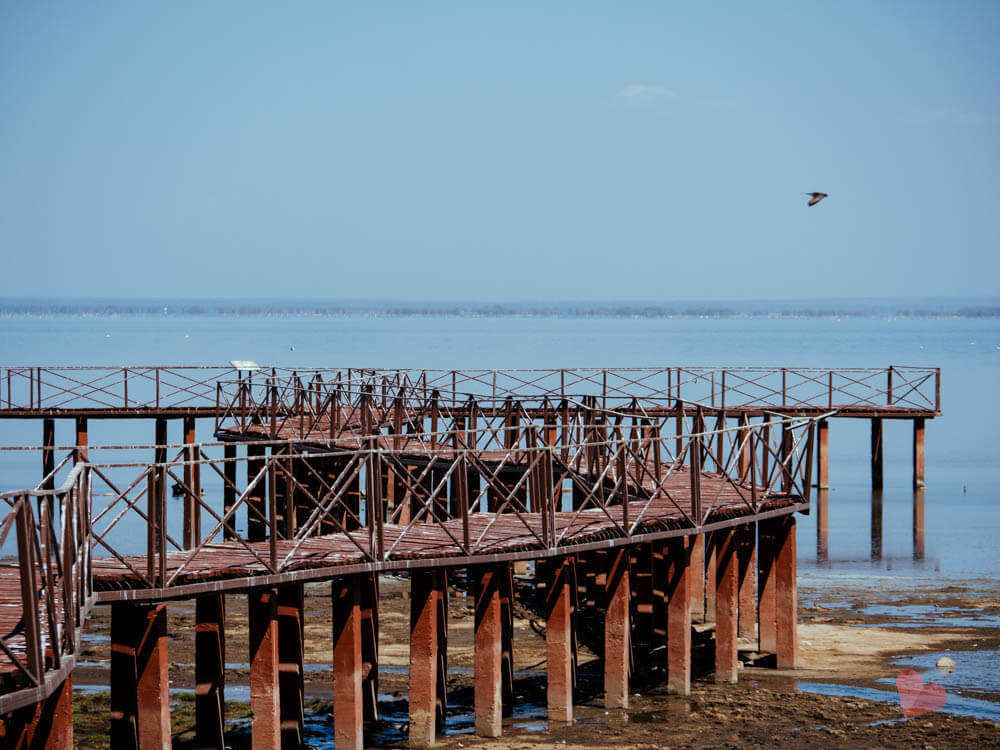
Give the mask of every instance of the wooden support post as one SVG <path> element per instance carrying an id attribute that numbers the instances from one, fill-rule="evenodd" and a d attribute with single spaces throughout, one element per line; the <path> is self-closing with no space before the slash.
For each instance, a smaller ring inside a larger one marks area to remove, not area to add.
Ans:
<path id="1" fill-rule="evenodd" d="M 364 721 L 377 721 L 378 667 L 379 600 L 378 578 L 377 573 L 362 575 L 361 592 L 361 641 L 363 716 Z"/>
<path id="2" fill-rule="evenodd" d="M 696 536 L 671 538 L 666 543 L 666 556 L 667 574 L 665 582 L 665 591 L 667 599 L 667 687 L 669 692 L 684 695 L 690 695 L 692 638 L 691 633 L 691 621 L 692 599 L 690 589 L 692 581 L 697 579 L 696 571 L 692 568 L 691 559 L 692 543 Z"/>
<path id="3" fill-rule="evenodd" d="M 574 557 L 566 556 L 555 560 L 551 568 L 551 575 L 545 604 L 546 622 L 547 676 L 547 708 L 549 721 L 573 722 L 573 681 L 574 667 L 573 644 L 574 640 L 573 623 L 573 593 L 576 583 Z"/>
<path id="4" fill-rule="evenodd" d="M 49 476 L 54 471 L 55 463 L 55 456 L 54 452 L 55 440 L 55 420 L 51 418 L 43 418 L 42 455 L 42 474 L 45 478 L 42 484 L 42 490 L 53 490 L 55 487 L 54 477 Z"/>
<path id="5" fill-rule="evenodd" d="M 916 418 L 913 422 L 913 488 L 918 489 L 925 487 L 925 418 Z"/>
<path id="6" fill-rule="evenodd" d="M 430 748 L 435 744 L 437 725 L 443 718 L 438 700 L 438 645 L 440 608 L 446 585 L 444 573 L 437 569 L 416 570 L 411 573 L 411 604 L 409 670 L 409 712 L 410 716 L 409 745 L 415 748 Z"/>
<path id="7" fill-rule="evenodd" d="M 738 564 L 737 531 L 731 529 L 713 532 L 713 540 L 716 551 L 716 564 L 715 641 L 715 681 L 719 683 L 733 683 L 737 681 L 738 667 Z"/>
<path id="8" fill-rule="evenodd" d="M 691 573 L 692 577 L 689 586 L 689 590 L 691 597 L 691 607 L 693 615 L 697 621 L 702 622 L 705 617 L 705 539 L 703 534 L 697 534 L 691 537 L 690 560 Z"/>
<path id="9" fill-rule="evenodd" d="M 738 551 L 738 580 L 739 592 L 738 637 L 750 639 L 755 638 L 757 621 L 756 614 L 756 529 L 755 524 L 751 523 L 737 527 Z"/>
<path id="10" fill-rule="evenodd" d="M 816 499 L 817 555 L 817 561 L 822 562 L 828 560 L 829 542 L 829 490 L 822 489 L 817 492 Z"/>
<path id="11" fill-rule="evenodd" d="M 499 576 L 503 574 L 502 566 L 485 565 L 470 569 L 470 578 L 475 584 L 475 654 L 474 677 L 475 729 L 477 735 L 488 737 L 499 737 L 501 733 L 502 707 L 501 673 L 502 653 L 502 631 Z"/>
<path id="12" fill-rule="evenodd" d="M 629 645 L 630 637 L 629 608 L 630 598 L 628 561 L 629 563 L 629 550 L 626 546 L 612 549 L 609 556 L 610 567 L 607 573 L 605 588 L 606 601 L 604 670 L 605 674 L 605 706 L 609 708 L 628 708 L 629 686 Z"/>
<path id="13" fill-rule="evenodd" d="M 778 669 L 795 669 L 797 665 L 797 589 L 796 566 L 796 519 L 792 514 L 774 520 L 778 549 L 775 562 L 776 572 L 776 660 Z"/>
<path id="14" fill-rule="evenodd" d="M 130 603 L 112 604 L 111 643 L 111 745 L 115 748 L 168 748 L 171 742 L 166 620 L 166 604 L 153 605 Z"/>
<path id="15" fill-rule="evenodd" d="M 717 550 L 719 539 L 714 532 L 702 535 L 705 560 L 704 589 L 704 618 L 706 622 L 714 621 L 716 606 L 717 568 Z"/>
<path id="16" fill-rule="evenodd" d="M 504 715 L 512 715 L 514 702 L 513 681 L 514 664 L 513 651 L 513 623 L 514 619 L 513 610 L 513 566 L 509 563 L 502 563 L 497 566 L 500 599 L 502 652 L 501 661 L 502 699 Z"/>
<path id="17" fill-rule="evenodd" d="M 665 541 L 651 542 L 652 554 L 651 566 L 652 578 L 652 640 L 651 645 L 654 650 L 663 646 L 663 665 L 667 664 L 665 648 L 668 642 L 667 625 L 669 596 L 667 590 L 669 570 L 668 560 L 669 548 Z"/>
<path id="18" fill-rule="evenodd" d="M 75 444 L 77 447 L 73 462 L 76 463 L 89 460 L 89 446 L 88 421 L 86 417 L 77 417 L 75 421 L 76 431 L 76 437 Z"/>
<path id="19" fill-rule="evenodd" d="M 247 528 L 249 541 L 263 541 L 267 534 L 267 501 L 266 496 L 267 476 L 260 478 L 249 493 L 247 499 Z M 246 448 L 247 454 L 247 485 L 254 481 L 263 470 L 265 465 L 265 453 L 266 449 L 262 444 L 248 443 Z"/>
<path id="20" fill-rule="evenodd" d="M 72 676 L 70 675 L 47 699 L 14 711 L 0 718 L 0 747 L 16 750 L 28 750 L 36 748 L 51 748 L 58 749 L 74 747 L 73 724 Z"/>
<path id="21" fill-rule="evenodd" d="M 195 672 L 196 686 L 195 701 L 196 723 L 196 747 L 205 750 L 223 747 L 224 714 L 225 624 L 224 596 L 220 592 L 197 597 L 195 602 L 196 614 L 195 637 Z"/>
<path id="22" fill-rule="evenodd" d="M 871 559 L 873 562 L 882 560 L 883 538 L 883 492 L 880 490 L 872 490 L 871 507 Z"/>
<path id="23" fill-rule="evenodd" d="M 168 441 L 167 420 L 163 418 L 157 418 L 154 426 L 155 438 L 154 463 L 164 463 L 167 459 L 167 450 L 166 446 Z"/>
<path id="24" fill-rule="evenodd" d="M 183 545 L 185 549 L 191 549 L 197 546 L 201 538 L 200 519 L 200 466 L 195 462 L 200 458 L 196 448 L 188 447 L 186 451 L 183 475 L 185 487 L 183 507 Z M 184 442 L 186 446 L 191 446 L 196 443 L 195 417 L 184 417 L 183 422 Z"/>
<path id="25" fill-rule="evenodd" d="M 277 595 L 274 588 L 260 588 L 249 591 L 248 599 L 250 678 L 251 710 L 253 714 L 252 739 L 253 750 L 273 750 L 281 746 L 281 728 L 280 724 L 278 640 Z"/>
<path id="26" fill-rule="evenodd" d="M 913 558 L 916 560 L 923 560 L 925 553 L 924 512 L 924 498 L 925 492 L 924 488 L 914 489 L 913 504 Z"/>
<path id="27" fill-rule="evenodd" d="M 876 417 L 871 420 L 871 476 L 873 489 L 883 489 L 883 419 Z"/>
<path id="28" fill-rule="evenodd" d="M 333 647 L 334 739 L 336 747 L 351 750 L 361 750 L 363 746 L 364 703 L 362 685 L 363 666 L 362 651 L 362 628 L 361 593 L 365 583 L 365 574 L 332 579 L 333 620 Z"/>
<path id="29" fill-rule="evenodd" d="M 631 584 L 633 625 L 632 630 L 632 640 L 633 662 L 640 658 L 646 665 L 653 647 L 654 615 L 653 550 L 652 543 L 643 543 L 632 547 Z"/>
<path id="30" fill-rule="evenodd" d="M 224 446 L 224 462 L 223 473 L 226 480 L 223 486 L 223 510 L 225 516 L 235 504 L 237 495 L 236 483 L 237 479 L 237 445 L 227 442 Z M 223 540 L 228 541 L 236 538 L 235 530 L 237 522 L 235 514 L 227 523 L 232 527 L 233 531 L 223 528 Z"/>
<path id="31" fill-rule="evenodd" d="M 818 421 L 817 448 L 817 486 L 821 489 L 827 489 L 829 486 L 829 421 L 825 419 Z"/>
<path id="32" fill-rule="evenodd" d="M 749 417 L 745 412 L 741 412 L 739 418 L 739 429 L 737 433 L 738 447 L 738 469 L 739 477 L 744 481 L 749 481 L 750 475 L 750 462 L 751 458 L 750 447 L 750 440 Z"/>
<path id="33" fill-rule="evenodd" d="M 775 597 L 776 587 L 775 569 L 776 543 L 773 521 L 762 521 L 757 523 L 758 531 L 758 625 L 759 651 L 767 653 L 774 653 L 776 649 L 776 601 Z"/>
<path id="34" fill-rule="evenodd" d="M 280 730 L 282 747 L 297 749 L 302 745 L 304 733 L 304 671 L 303 667 L 304 647 L 304 585 L 295 583 L 278 586 L 277 592 L 278 648 L 279 676 Z"/>

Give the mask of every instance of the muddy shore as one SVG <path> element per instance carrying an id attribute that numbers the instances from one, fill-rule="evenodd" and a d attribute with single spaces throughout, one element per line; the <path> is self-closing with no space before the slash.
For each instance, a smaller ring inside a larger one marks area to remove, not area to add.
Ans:
<path id="1" fill-rule="evenodd" d="M 545 623 L 523 606 L 516 607 L 514 644 L 515 692 L 525 709 L 506 720 L 502 739 L 481 740 L 466 731 L 472 700 L 473 614 L 471 597 L 456 589 L 449 605 L 449 727 L 438 743 L 442 748 L 705 747 L 879 747 L 901 745 L 917 747 L 963 747 L 1000 744 L 1000 726 L 994 721 L 940 711 L 904 720 L 898 702 L 803 692 L 801 682 L 879 690 L 891 699 L 900 661 L 936 652 L 996 652 L 1000 647 L 1000 628 L 992 626 L 1000 617 L 1000 597 L 987 589 L 961 585 L 939 590 L 834 589 L 813 590 L 800 584 L 800 668 L 790 673 L 755 665 L 752 642 L 741 642 L 740 684 L 719 687 L 712 682 L 710 649 L 711 625 L 697 625 L 694 680 L 690 697 L 667 696 L 655 660 L 650 669 L 636 669 L 628 711 L 605 711 L 602 704 L 600 660 L 581 644 L 576 725 L 548 725 L 544 718 Z M 380 745 L 404 747 L 409 623 L 408 580 L 387 576 L 380 581 L 380 707 L 384 731 L 374 737 Z M 90 694 L 78 696 L 76 716 L 77 747 L 107 747 L 107 708 L 109 608 L 97 608 L 73 683 Z M 305 623 L 305 689 L 311 715 L 307 732 L 323 742 L 332 691 L 330 640 L 332 630 L 328 584 L 306 586 Z M 181 691 L 194 691 L 194 602 L 176 602 L 167 607 L 171 688 Z M 227 596 L 227 697 L 244 696 L 249 681 L 245 597 Z M 176 748 L 190 746 L 192 714 L 188 697 L 179 695 L 173 721 Z M 231 748 L 244 747 L 249 737 L 247 704 L 230 705 Z M 965 686 L 948 692 L 1000 703 L 992 687 Z M 917 606 L 940 613 L 931 623 L 912 628 L 912 620 L 893 613 L 909 613 Z"/>

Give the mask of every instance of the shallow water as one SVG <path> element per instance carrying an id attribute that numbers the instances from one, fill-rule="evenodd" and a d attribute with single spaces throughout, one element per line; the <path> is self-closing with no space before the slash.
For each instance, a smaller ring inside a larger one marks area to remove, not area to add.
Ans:
<path id="1" fill-rule="evenodd" d="M 802 692 L 845 697 L 853 697 L 868 700 L 899 704 L 899 695 L 895 690 L 891 691 L 835 684 L 818 683 L 799 681 L 796 688 Z M 1000 721 L 1000 704 L 993 702 L 949 693 L 943 711 L 950 713 L 995 721 Z M 931 682 L 939 682 L 938 679 L 926 679 Z M 882 682 L 895 682 L 887 679 Z"/>

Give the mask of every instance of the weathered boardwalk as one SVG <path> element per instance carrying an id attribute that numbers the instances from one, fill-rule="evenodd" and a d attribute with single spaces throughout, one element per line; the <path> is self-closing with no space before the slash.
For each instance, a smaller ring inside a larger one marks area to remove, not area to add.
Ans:
<path id="1" fill-rule="evenodd" d="M 3 495 L 10 508 L 0 531 L 18 564 L 0 565 L 0 710 L 4 737 L 65 743 L 66 688 L 87 613 L 96 604 L 112 604 L 113 747 L 162 747 L 170 732 L 164 602 L 192 598 L 196 601 L 199 746 L 221 747 L 225 595 L 242 594 L 250 598 L 251 673 L 255 747 L 298 746 L 302 738 L 301 688 L 285 679 L 290 652 L 301 676 L 302 582 L 330 580 L 335 628 L 332 646 L 335 730 L 338 747 L 361 747 L 365 719 L 373 718 L 377 654 L 377 573 L 407 570 L 412 581 L 410 743 L 430 747 L 444 702 L 439 674 L 444 652 L 448 569 L 466 569 L 476 597 L 476 729 L 481 735 L 498 736 L 502 702 L 509 700 L 510 608 L 512 563 L 531 560 L 547 623 L 550 720 L 572 720 L 573 624 L 581 593 L 603 612 L 606 703 L 627 706 L 629 663 L 655 643 L 635 629 L 655 611 L 666 634 L 668 685 L 681 693 L 689 690 L 692 608 L 715 620 L 716 680 L 736 680 L 739 637 L 751 637 L 782 666 L 795 666 L 795 512 L 807 510 L 814 477 L 824 485 L 827 420 L 845 414 L 873 420 L 873 482 L 883 417 L 914 420 L 914 481 L 922 480 L 923 420 L 939 414 L 940 378 L 936 370 L 791 370 L 784 368 L 509 371 L 317 371 L 308 376 L 201 368 L 0 368 L 0 417 L 43 420 L 43 478 L 37 488 Z M 151 463 L 112 467 L 88 462 L 89 418 L 145 418 L 157 421 Z M 73 418 L 75 447 L 58 463 L 53 421 Z M 195 419 L 212 416 L 218 443 L 196 442 Z M 184 444 L 166 446 L 166 419 L 184 420 Z"/>

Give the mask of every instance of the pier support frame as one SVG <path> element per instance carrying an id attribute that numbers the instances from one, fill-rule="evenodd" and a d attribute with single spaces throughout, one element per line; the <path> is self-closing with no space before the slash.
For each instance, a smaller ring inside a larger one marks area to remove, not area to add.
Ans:
<path id="1" fill-rule="evenodd" d="M 690 695 L 692 637 L 691 626 L 692 597 L 690 591 L 692 580 L 697 577 L 691 566 L 691 556 L 693 537 L 678 537 L 666 541 L 666 567 L 665 594 L 667 598 L 667 687 L 669 692 L 684 695 Z"/>
<path id="2" fill-rule="evenodd" d="M 821 489 L 827 489 L 829 486 L 829 421 L 825 419 L 818 421 L 817 428 L 816 446 L 817 464 L 817 487 Z"/>
<path id="3" fill-rule="evenodd" d="M 609 708 L 628 708 L 629 686 L 630 602 L 629 547 L 620 547 L 610 551 L 605 589 L 607 605 L 605 620 L 604 659 L 605 685 L 605 706 Z"/>
<path id="4" fill-rule="evenodd" d="M 377 573 L 364 575 L 361 581 L 361 636 L 363 718 L 366 722 L 377 720 L 378 665 L 378 636 L 379 628 L 378 605 L 379 590 Z"/>
<path id="5" fill-rule="evenodd" d="M 286 584 L 277 588 L 278 651 L 279 671 L 280 734 L 282 747 L 298 749 L 302 746 L 304 731 L 304 671 L 303 667 L 304 645 L 304 589 L 302 584 Z"/>
<path id="6" fill-rule="evenodd" d="M 220 594 L 208 594 L 196 598 L 195 655 L 196 688 L 195 699 L 196 729 L 196 744 L 198 748 L 219 748 L 223 746 L 224 714 L 225 620 L 224 596 Z"/>
<path id="7" fill-rule="evenodd" d="M 717 548 L 721 539 L 729 532 L 711 532 L 703 535 L 704 563 L 705 567 L 704 580 L 704 618 L 706 622 L 714 622 L 716 610 L 717 568 Z"/>
<path id="8" fill-rule="evenodd" d="M 166 604 L 119 603 L 112 605 L 111 624 L 111 745 L 115 748 L 155 748 L 159 750 L 171 744 L 166 620 Z"/>
<path id="9" fill-rule="evenodd" d="M 499 578 L 504 572 L 501 565 L 485 565 L 470 569 L 470 577 L 474 581 L 475 609 L 474 639 L 475 643 L 474 675 L 475 730 L 477 735 L 488 737 L 500 737 L 503 711 L 502 702 L 502 622 Z"/>
<path id="10" fill-rule="evenodd" d="M 248 596 L 249 642 L 251 708 L 254 718 L 252 728 L 252 750 L 272 750 L 281 746 L 279 684 L 277 596 L 274 588 L 251 589 Z"/>
<path id="11" fill-rule="evenodd" d="M 757 615 L 756 608 L 756 523 L 752 523 L 737 527 L 738 581 L 739 593 L 738 638 L 753 639 L 756 635 Z"/>
<path id="12" fill-rule="evenodd" d="M 883 419 L 879 417 L 871 418 L 871 483 L 872 489 L 883 489 L 883 469 L 884 463 L 883 459 L 884 455 L 883 446 Z"/>
<path id="13" fill-rule="evenodd" d="M 913 422 L 913 485 L 914 489 L 922 489 L 925 485 L 925 418 L 916 418 Z"/>
<path id="14" fill-rule="evenodd" d="M 797 665 L 798 649 L 797 634 L 796 519 L 792 514 L 774 521 L 778 543 L 778 548 L 775 562 L 776 572 L 776 650 L 777 668 L 782 669 L 795 669 Z"/>
<path id="15" fill-rule="evenodd" d="M 716 554 L 715 640 L 715 681 L 719 683 L 733 683 L 737 681 L 738 667 L 738 565 L 737 530 L 713 531 L 713 544 Z"/>
<path id="16" fill-rule="evenodd" d="M 446 578 L 443 569 L 416 570 L 411 573 L 411 599 L 409 677 L 409 710 L 410 716 L 409 745 L 415 748 L 429 748 L 435 744 L 437 726 L 443 719 L 443 705 L 439 696 L 445 686 L 439 686 L 439 645 L 441 611 L 446 594 Z"/>
<path id="17" fill-rule="evenodd" d="M 794 669 L 797 665 L 797 594 L 796 571 L 796 523 L 793 514 L 759 522 L 760 536 L 759 556 L 762 594 L 760 602 L 760 649 L 775 654 L 777 668 L 782 669 Z"/>
<path id="18" fill-rule="evenodd" d="M 757 523 L 758 531 L 757 559 L 758 567 L 758 629 L 759 651 L 767 653 L 774 653 L 776 649 L 776 579 L 774 567 L 774 560 L 776 556 L 776 541 L 773 523 L 761 521 Z"/>
<path id="19" fill-rule="evenodd" d="M 362 589 L 365 584 L 363 575 L 354 575 L 332 580 L 333 624 L 333 654 L 334 738 L 336 747 L 351 750 L 361 750 L 363 746 L 364 703 L 362 682 L 363 668 L 362 645 Z"/>
<path id="20" fill-rule="evenodd" d="M 0 718 L 0 747 L 16 750 L 29 750 L 33 748 L 73 748 L 72 676 L 70 675 L 46 700 L 17 710 Z"/>
<path id="21" fill-rule="evenodd" d="M 547 708 L 549 721 L 572 722 L 573 718 L 573 593 L 576 586 L 575 563 L 574 556 L 565 556 L 554 561 L 545 603 L 546 623 L 547 679 Z"/>
<path id="22" fill-rule="evenodd" d="M 692 613 L 698 621 L 703 621 L 705 610 L 705 535 L 698 534 L 691 537 L 692 542 L 689 552 L 690 573 L 692 577 L 689 583 L 689 591 L 691 598 L 691 605 Z"/>

